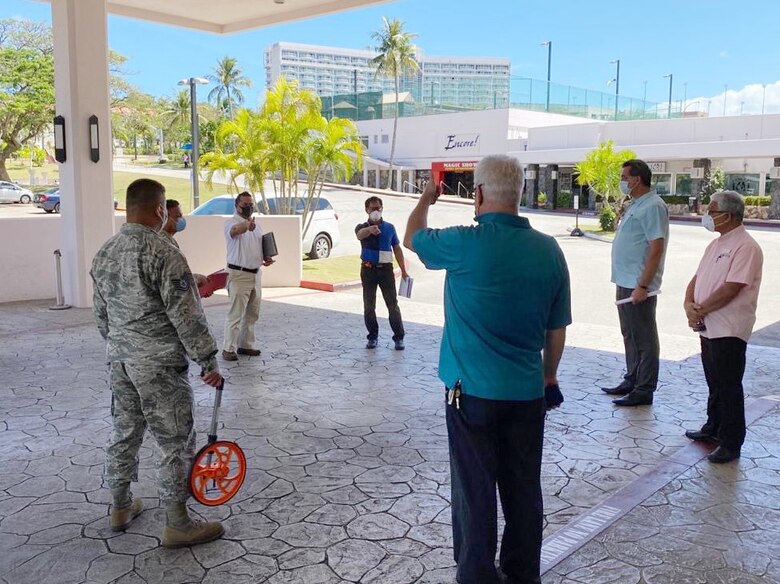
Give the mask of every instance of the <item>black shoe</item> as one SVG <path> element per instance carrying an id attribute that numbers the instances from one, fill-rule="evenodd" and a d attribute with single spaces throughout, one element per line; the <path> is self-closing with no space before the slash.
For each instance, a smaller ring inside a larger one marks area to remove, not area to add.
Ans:
<path id="1" fill-rule="evenodd" d="M 698 431 L 690 430 L 685 432 L 685 436 L 691 440 L 699 442 L 719 443 L 718 438 L 710 434 L 703 431 Z"/>
<path id="2" fill-rule="evenodd" d="M 404 340 L 402 339 L 399 339 L 395 340 L 395 350 L 396 350 L 400 351 L 405 349 Z"/>
<path id="3" fill-rule="evenodd" d="M 635 391 L 620 399 L 613 400 L 613 404 L 617 406 L 625 406 L 630 407 L 646 405 L 652 405 L 653 401 L 652 394 L 642 394 Z"/>
<path id="4" fill-rule="evenodd" d="M 377 339 L 368 339 L 366 346 L 367 349 L 374 349 L 376 348 L 378 343 Z"/>
<path id="5" fill-rule="evenodd" d="M 622 383 L 616 387 L 608 388 L 602 387 L 601 390 L 609 395 L 616 395 L 621 396 L 628 395 L 633 389 L 632 387 Z"/>
<path id="6" fill-rule="evenodd" d="M 261 355 L 261 351 L 257 349 L 240 348 L 240 347 L 237 349 L 237 353 L 241 355 L 255 356 L 259 356 Z"/>
<path id="7" fill-rule="evenodd" d="M 740 457 L 740 450 L 733 450 L 721 445 L 716 448 L 707 458 L 709 462 L 717 464 L 727 463 L 735 460 Z"/>

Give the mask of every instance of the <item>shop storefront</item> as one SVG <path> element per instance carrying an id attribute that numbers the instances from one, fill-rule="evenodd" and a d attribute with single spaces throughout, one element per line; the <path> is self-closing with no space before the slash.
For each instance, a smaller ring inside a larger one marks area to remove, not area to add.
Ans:
<path id="1" fill-rule="evenodd" d="M 462 197 L 469 198 L 473 197 L 474 185 L 474 169 L 478 161 L 474 160 L 472 161 L 449 161 L 433 162 L 431 165 L 431 175 L 433 180 L 438 184 L 442 186 L 442 191 L 447 194 L 457 195 Z"/>

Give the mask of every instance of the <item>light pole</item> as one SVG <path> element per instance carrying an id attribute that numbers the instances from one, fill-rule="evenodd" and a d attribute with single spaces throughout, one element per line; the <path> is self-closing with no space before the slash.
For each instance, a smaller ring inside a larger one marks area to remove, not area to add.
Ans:
<path id="1" fill-rule="evenodd" d="M 190 77 L 192 78 L 180 80 L 177 85 L 189 85 L 190 89 L 190 100 L 192 137 L 191 173 L 192 179 L 193 203 L 193 210 L 199 206 L 199 176 L 198 172 L 199 144 L 200 139 L 199 132 L 199 123 L 197 109 L 196 86 L 199 84 L 208 84 L 208 79 L 197 77 Z"/>
<path id="2" fill-rule="evenodd" d="M 669 79 L 669 93 L 668 100 L 667 119 L 671 119 L 672 92 L 673 84 L 673 74 L 672 73 L 662 76 Z"/>
<path id="3" fill-rule="evenodd" d="M 546 103 L 546 107 L 545 111 L 549 111 L 550 105 L 550 99 L 551 77 L 551 63 L 552 41 L 546 41 L 542 43 L 541 42 L 541 46 L 547 46 L 548 51 L 547 62 L 547 80 Z"/>
<path id="4" fill-rule="evenodd" d="M 726 103 L 728 88 L 728 84 L 724 84 L 724 94 L 723 113 L 724 118 L 726 115 Z"/>
<path id="5" fill-rule="evenodd" d="M 683 107 L 684 109 L 687 101 L 687 82 L 684 82 L 683 85 L 684 89 L 683 102 Z"/>
<path id="6" fill-rule="evenodd" d="M 616 73 L 615 82 L 616 86 L 615 91 L 615 107 L 614 118 L 617 122 L 618 114 L 619 91 L 620 75 L 620 59 L 610 61 L 610 64 L 616 64 Z"/>
<path id="7" fill-rule="evenodd" d="M 765 112 L 765 104 L 766 90 L 767 84 L 765 83 L 761 85 L 763 89 L 762 98 L 762 104 L 761 115 L 763 116 Z"/>

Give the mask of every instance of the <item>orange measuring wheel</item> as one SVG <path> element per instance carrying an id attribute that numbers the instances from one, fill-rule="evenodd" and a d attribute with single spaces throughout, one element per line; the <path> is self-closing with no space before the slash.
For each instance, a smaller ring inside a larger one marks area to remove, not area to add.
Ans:
<path id="1" fill-rule="evenodd" d="M 234 442 L 217 440 L 216 432 L 218 423 L 218 416 L 224 383 L 216 388 L 214 410 L 207 444 L 195 456 L 190 475 L 190 488 L 194 498 L 202 504 L 209 506 L 215 506 L 225 503 L 234 497 L 241 487 L 246 477 L 246 458 L 241 448 Z"/>

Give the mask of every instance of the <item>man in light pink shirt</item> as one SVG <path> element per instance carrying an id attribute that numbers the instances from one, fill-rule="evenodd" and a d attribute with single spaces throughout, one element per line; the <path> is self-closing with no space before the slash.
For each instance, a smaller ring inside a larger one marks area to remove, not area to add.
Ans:
<path id="1" fill-rule="evenodd" d="M 707 214 L 701 220 L 707 230 L 719 232 L 720 236 L 708 245 L 695 275 L 687 286 L 684 305 L 689 324 L 700 335 L 702 364 L 709 390 L 707 409 L 707 421 L 699 431 L 686 431 L 686 436 L 692 440 L 717 443 L 718 447 L 707 457 L 711 463 L 725 463 L 739 458 L 746 431 L 742 379 L 744 374 L 746 349 L 756 318 L 756 308 L 762 273 L 763 255 L 760 247 L 743 227 L 744 202 L 742 196 L 733 191 L 721 191 L 712 195 Z"/>

